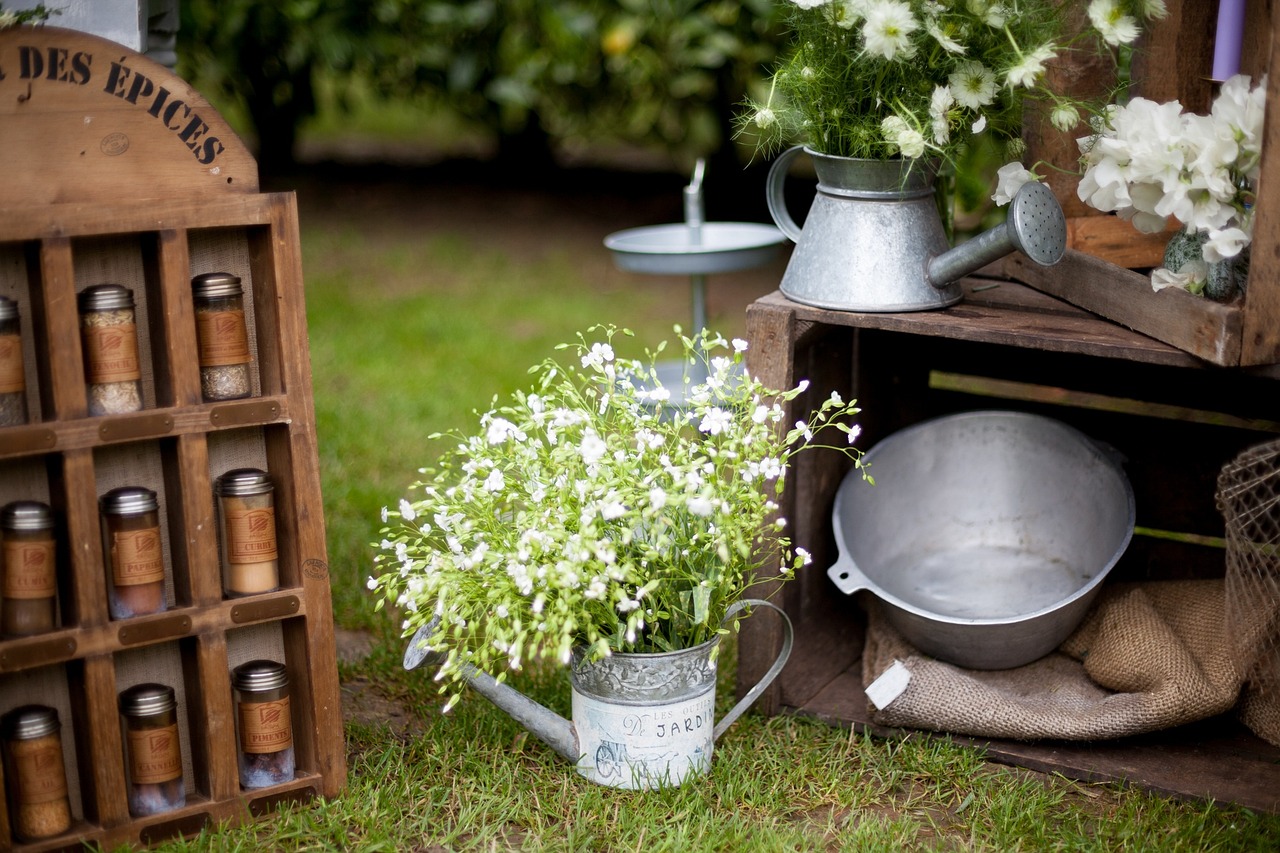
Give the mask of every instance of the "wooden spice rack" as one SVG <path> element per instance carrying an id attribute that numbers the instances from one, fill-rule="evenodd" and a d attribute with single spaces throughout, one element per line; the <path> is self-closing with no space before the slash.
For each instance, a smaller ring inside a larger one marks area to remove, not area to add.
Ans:
<path id="1" fill-rule="evenodd" d="M 30 423 L 0 429 L 0 503 L 27 498 L 48 502 L 58 518 L 59 630 L 36 637 L 0 640 L 0 712 L 32 701 L 59 709 L 74 823 L 64 835 L 12 849 L 41 850 L 152 843 L 221 823 L 253 820 L 286 803 L 339 794 L 346 773 L 295 203 L 292 193 L 259 194 L 253 157 L 207 102 L 166 69 L 109 41 L 49 27 L 0 31 L 0 155 L 16 179 L 0 186 L 0 292 L 20 305 Z M 126 484 L 150 488 L 159 494 L 169 610 L 132 619 L 110 620 L 97 501 L 107 489 Z M 158 680 L 177 690 L 188 805 L 176 811 L 139 819 L 128 814 L 117 696 L 125 687 Z M 75 294 L 86 286 L 108 281 L 129 285 L 137 302 L 145 407 L 137 413 L 89 417 Z M 225 470 L 248 466 L 267 470 L 273 479 L 281 584 L 277 591 L 228 600 L 222 593 L 213 482 Z M 239 785 L 230 669 L 259 656 L 284 661 L 289 672 L 297 775 L 290 783 L 245 792 Z M 246 400 L 202 402 L 191 277 L 216 270 L 240 275 L 245 286 L 254 393 Z M 7 819 L 0 809 L 0 850 L 12 843 Z"/>

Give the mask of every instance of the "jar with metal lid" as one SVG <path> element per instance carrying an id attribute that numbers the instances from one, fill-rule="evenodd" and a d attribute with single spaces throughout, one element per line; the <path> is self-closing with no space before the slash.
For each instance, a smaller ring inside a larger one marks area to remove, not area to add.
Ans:
<path id="1" fill-rule="evenodd" d="M 125 690 L 119 696 L 119 709 L 123 720 L 128 786 L 127 795 L 130 813 L 137 817 L 165 812 L 184 806 L 186 801 L 181 746 L 177 722 L 175 692 L 170 686 L 154 683 L 143 683 Z"/>
<path id="2" fill-rule="evenodd" d="M 249 365 L 251 358 L 244 311 L 241 278 L 229 273 L 218 272 L 199 275 L 192 279 L 197 328 L 198 351 L 203 399 L 207 401 L 227 400 L 248 397 L 252 392 Z"/>
<path id="3" fill-rule="evenodd" d="M 14 300 L 0 295 L 0 426 L 7 426 L 25 424 L 28 420 L 24 361 L 18 307 Z"/>
<path id="4" fill-rule="evenodd" d="M 233 669 L 232 685 L 236 695 L 239 744 L 239 775 L 241 786 L 249 790 L 292 781 L 295 771 L 295 754 L 293 745 L 287 670 L 283 664 L 269 660 L 252 660 Z"/>
<path id="5" fill-rule="evenodd" d="M 118 284 L 101 284 L 88 287 L 78 295 L 78 304 L 88 397 L 89 415 L 117 414 L 140 411 L 143 407 L 140 366 L 133 294 L 130 289 Z"/>
<path id="6" fill-rule="evenodd" d="M 56 596 L 57 590 L 53 512 L 48 505 L 35 501 L 17 501 L 0 508 L 0 558 L 3 564 L 3 583 L 0 587 L 0 634 L 11 637 L 29 636 L 54 630 L 56 626 Z"/>
<path id="7" fill-rule="evenodd" d="M 112 618 L 119 619 L 164 611 L 167 607 L 164 588 L 165 570 L 156 493 L 146 488 L 129 486 L 113 489 L 99 499 L 104 558 L 106 562 L 109 612 Z"/>
<path id="8" fill-rule="evenodd" d="M 230 470 L 218 477 L 215 483 L 219 514 L 219 532 L 224 593 L 228 596 L 239 596 L 271 591 L 279 587 L 278 557 L 274 507 L 274 487 L 267 473 L 254 467 Z"/>
<path id="9" fill-rule="evenodd" d="M 60 835 L 68 830 L 72 822 L 60 731 L 61 726 L 56 709 L 39 705 L 26 705 L 14 709 L 0 718 L 0 736 L 3 740 L 4 767 L 12 832 L 18 840 L 33 841 Z"/>

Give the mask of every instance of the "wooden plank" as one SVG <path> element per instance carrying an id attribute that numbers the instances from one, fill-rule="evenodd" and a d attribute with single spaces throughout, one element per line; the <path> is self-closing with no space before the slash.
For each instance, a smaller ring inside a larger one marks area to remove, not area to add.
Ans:
<path id="1" fill-rule="evenodd" d="M 1241 363 L 1246 365 L 1280 363 L 1280 109 L 1267 109 L 1264 121 L 1262 159 L 1256 204 L 1250 270 L 1243 314 Z M 1273 4 L 1270 12 L 1271 54 L 1273 62 L 1280 49 L 1280 4 Z M 1267 104 L 1272 105 L 1280 103 L 1280 73 L 1271 73 L 1267 85 Z"/>
<path id="2" fill-rule="evenodd" d="M 1099 215 L 1095 216 L 1075 216 L 1067 218 L 1067 247 L 1105 261 L 1118 267 L 1130 269 L 1158 267 L 1162 265 L 1165 247 L 1170 237 L 1179 230 L 1175 221 L 1164 231 L 1154 234 L 1145 234 L 1136 230 L 1131 224 L 1114 215 Z"/>
<path id="3" fill-rule="evenodd" d="M 1018 253 L 1006 259 L 1005 272 L 1028 285 L 1217 365 L 1233 366 L 1240 364 L 1242 319 L 1240 307 L 1233 304 L 1219 304 L 1173 287 L 1154 292 L 1147 277 L 1118 267 L 1076 251 L 1068 250 L 1062 261 L 1051 267 L 1041 267 Z"/>
<path id="4" fill-rule="evenodd" d="M 154 369 L 155 392 L 158 406 L 187 406 L 202 403 L 195 328 L 196 324 L 190 279 L 191 266 L 187 234 L 185 229 L 165 229 L 153 234 L 151 239 L 143 240 L 143 254 L 148 305 L 155 306 L 149 313 L 149 331 Z"/>
<path id="5" fill-rule="evenodd" d="M 71 199 L 109 202 L 121 198 L 169 200 L 197 194 L 255 193 L 258 189 L 257 167 L 248 149 L 207 100 L 167 68 L 106 39 L 57 27 L 16 27 L 0 31 L 0 162 L 24 165 L 11 171 L 0 189 L 0 199 L 32 205 L 49 204 Z"/>
<path id="6" fill-rule="evenodd" d="M 52 238 L 85 237 L 185 229 L 242 227 L 269 224 L 276 206 L 281 202 L 278 193 L 207 198 L 181 198 L 162 205 L 126 197 L 101 204 L 71 202 L 42 206 L 0 202 L 0 242 L 22 242 Z"/>
<path id="7" fill-rule="evenodd" d="M 214 605 L 222 600 L 222 589 L 217 526 L 213 504 L 209 456 L 206 437 L 202 434 L 189 434 L 161 443 L 162 465 L 175 596 L 181 605 Z"/>
<path id="8" fill-rule="evenodd" d="M 75 280 L 71 241 L 64 237 L 54 237 L 38 243 L 38 255 L 28 260 L 34 333 L 41 357 L 37 359 L 42 412 L 45 420 L 86 417 L 88 411 L 83 369 L 83 362 L 75 288 Z"/>

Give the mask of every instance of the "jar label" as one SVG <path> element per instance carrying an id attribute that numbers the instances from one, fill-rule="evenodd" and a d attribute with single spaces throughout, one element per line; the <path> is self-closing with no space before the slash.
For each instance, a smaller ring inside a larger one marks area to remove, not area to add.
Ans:
<path id="1" fill-rule="evenodd" d="M 114 582 L 118 586 L 127 586 L 161 582 L 165 579 L 159 528 L 147 528 L 139 530 L 115 532 L 112 541 L 112 565 Z"/>
<path id="2" fill-rule="evenodd" d="M 87 381 L 91 384 L 109 383 L 138 380 L 141 376 L 137 348 L 136 328 L 134 322 L 108 326 L 86 326 L 82 328 L 85 351 Z"/>
<path id="3" fill-rule="evenodd" d="M 239 309 L 220 311 L 200 311 L 196 314 L 198 334 L 199 365 L 203 367 L 223 366 L 247 363 L 251 361 L 244 311 Z"/>
<path id="4" fill-rule="evenodd" d="M 255 703 L 241 702 L 239 706 L 240 734 L 242 752 L 255 754 L 274 753 L 293 746 L 290 713 L 290 700 L 287 696 L 279 700 Z"/>
<path id="5" fill-rule="evenodd" d="M 238 564 L 268 562 L 278 559 L 274 507 L 265 507 L 254 509 L 245 507 L 243 501 L 228 500 L 223 503 L 227 528 L 227 562 Z"/>
<path id="6" fill-rule="evenodd" d="M 24 741 L 15 739 L 9 748 L 14 759 L 18 801 L 24 804 L 36 804 L 54 801 L 67 797 L 67 785 L 60 741 L 55 735 Z"/>
<path id="7" fill-rule="evenodd" d="M 141 729 L 128 729 L 127 736 L 129 747 L 131 778 L 134 784 L 151 784 L 164 782 L 178 778 L 183 774 L 178 726 L 174 723 L 164 727 Z"/>
<path id="8" fill-rule="evenodd" d="M 17 335 L 7 334 L 0 336 L 0 393 L 17 393 L 25 391 L 25 376 L 21 338 Z"/>
<path id="9" fill-rule="evenodd" d="M 4 574 L 3 587 L 3 597 L 11 599 L 40 599 L 52 597 L 56 594 L 56 582 L 53 540 L 42 541 L 6 540 L 3 545 Z"/>

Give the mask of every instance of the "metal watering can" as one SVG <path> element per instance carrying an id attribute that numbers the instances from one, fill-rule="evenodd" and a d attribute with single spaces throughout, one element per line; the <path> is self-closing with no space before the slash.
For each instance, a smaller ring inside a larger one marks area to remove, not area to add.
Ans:
<path id="1" fill-rule="evenodd" d="M 958 279 L 1018 249 L 1046 267 L 1060 260 L 1066 248 L 1066 221 L 1060 205 L 1049 188 L 1033 181 L 1024 185 L 1011 202 L 1005 223 L 951 249 L 934 198 L 935 169 L 923 161 L 855 159 L 822 154 L 798 145 L 778 156 L 770 170 L 766 187 L 769 210 L 777 226 L 796 245 L 780 286 L 782 293 L 793 301 L 834 310 L 864 312 L 901 312 L 942 308 L 960 301 L 963 294 Z M 783 190 L 789 164 L 803 151 L 811 157 L 818 179 L 817 192 L 802 229 L 789 215 Z"/>
<path id="2" fill-rule="evenodd" d="M 615 653 L 597 662 L 586 661 L 575 652 L 572 663 L 572 722 L 485 673 L 472 669 L 465 675 L 469 685 L 563 757 L 574 763 L 579 773 L 594 782 L 611 787 L 647 789 L 681 784 L 688 777 L 709 772 L 714 741 L 753 703 L 781 671 L 791 653 L 794 630 L 784 611 L 767 601 L 743 598 L 727 608 L 726 621 L 748 606 L 770 608 L 782 616 L 783 641 L 779 654 L 765 674 L 718 723 L 713 723 L 716 679 L 715 651 L 720 638 L 691 648 L 665 653 L 639 654 Z M 416 632 L 403 657 L 405 670 L 442 662 L 442 655 L 425 650 L 426 638 L 435 626 L 434 621 Z"/>

